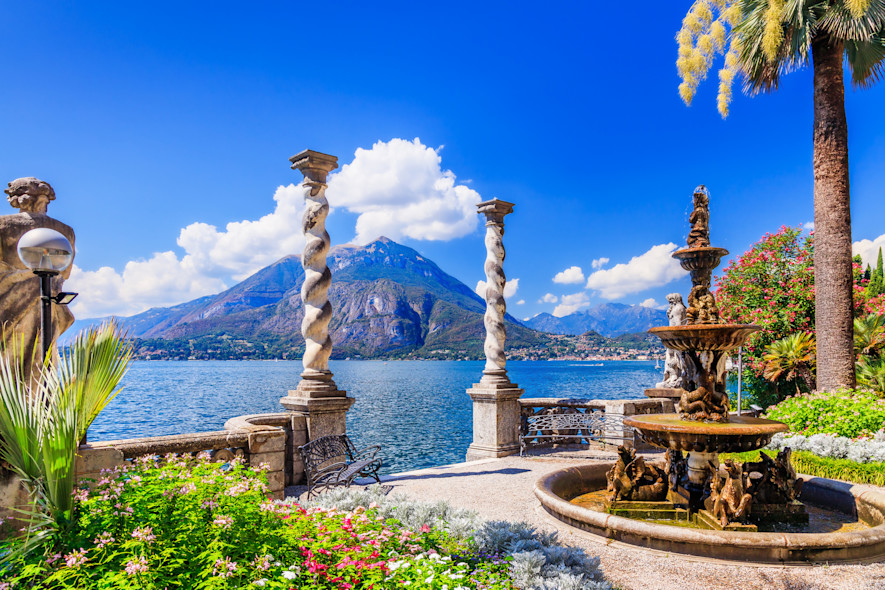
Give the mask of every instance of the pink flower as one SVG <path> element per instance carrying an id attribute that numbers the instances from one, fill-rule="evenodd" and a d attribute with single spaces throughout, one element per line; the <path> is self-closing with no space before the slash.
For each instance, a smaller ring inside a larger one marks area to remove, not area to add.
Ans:
<path id="1" fill-rule="evenodd" d="M 127 562 L 125 569 L 126 574 L 130 576 L 140 573 L 146 573 L 148 570 L 147 560 L 143 557 L 138 557 Z"/>
<path id="2" fill-rule="evenodd" d="M 154 541 L 156 537 L 152 532 L 152 527 L 138 527 L 132 532 L 131 536 L 138 540 L 146 543 L 150 543 Z"/>
<path id="3" fill-rule="evenodd" d="M 86 562 L 88 558 L 86 556 L 87 550 L 82 548 L 81 549 L 73 551 L 64 557 L 65 562 L 65 566 L 69 568 L 74 568 L 78 567 Z"/>
<path id="4" fill-rule="evenodd" d="M 93 542 L 95 543 L 97 549 L 102 549 L 107 545 L 115 541 L 110 532 L 102 532 L 99 536 L 95 538 Z"/>
<path id="5" fill-rule="evenodd" d="M 226 529 L 230 527 L 233 521 L 231 516 L 219 515 L 213 520 L 213 524 L 221 527 Z"/>
<path id="6" fill-rule="evenodd" d="M 237 562 L 231 562 L 227 556 L 222 559 L 218 559 L 215 563 L 213 569 L 213 575 L 216 575 L 221 578 L 231 577 L 237 568 Z"/>

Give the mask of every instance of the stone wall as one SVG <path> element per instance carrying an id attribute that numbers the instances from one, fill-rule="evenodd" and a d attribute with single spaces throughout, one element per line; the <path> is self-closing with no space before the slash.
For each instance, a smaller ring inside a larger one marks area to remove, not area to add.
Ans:
<path id="1" fill-rule="evenodd" d="M 85 478 L 99 479 L 102 470 L 114 468 L 137 457 L 146 455 L 185 454 L 194 454 L 207 450 L 216 460 L 225 461 L 241 456 L 252 468 L 266 463 L 270 494 L 277 499 L 283 499 L 285 486 L 300 484 L 304 477 L 304 468 L 297 448 L 307 442 L 307 422 L 305 416 L 292 413 L 275 413 L 240 416 L 229 420 L 225 423 L 225 430 L 197 433 L 89 443 L 81 445 L 75 469 L 76 479 Z"/>

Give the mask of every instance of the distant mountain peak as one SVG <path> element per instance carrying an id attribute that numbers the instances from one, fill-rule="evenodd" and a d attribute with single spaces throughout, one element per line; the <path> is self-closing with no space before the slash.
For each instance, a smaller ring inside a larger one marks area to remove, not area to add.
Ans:
<path id="1" fill-rule="evenodd" d="M 523 323 L 534 329 L 556 334 L 578 335 L 593 331 L 610 338 L 626 334 L 644 332 L 654 326 L 667 325 L 666 311 L 612 302 L 608 302 L 561 317 L 556 317 L 544 312 Z"/>

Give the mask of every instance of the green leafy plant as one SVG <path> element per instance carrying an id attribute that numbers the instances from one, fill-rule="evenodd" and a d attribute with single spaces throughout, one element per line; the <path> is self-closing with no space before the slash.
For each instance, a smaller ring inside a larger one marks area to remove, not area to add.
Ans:
<path id="1" fill-rule="evenodd" d="M 818 392 L 794 396 L 768 409 L 765 417 L 787 423 L 793 433 L 809 435 L 822 433 L 854 438 L 861 436 L 871 436 L 885 427 L 885 401 L 869 390 L 840 388 L 832 392 Z"/>
<path id="2" fill-rule="evenodd" d="M 22 481 L 29 493 L 31 505 L 20 510 L 25 525 L 24 542 L 16 545 L 18 551 L 30 551 L 46 542 L 50 536 L 71 522 L 73 506 L 74 471 L 76 451 L 90 424 L 120 390 L 119 385 L 129 365 L 131 349 L 114 323 L 109 322 L 80 333 L 54 360 L 51 356 L 36 364 L 36 372 L 29 376 L 25 368 L 33 360 L 25 358 L 23 340 L 14 338 L 11 350 L 4 350 L 0 359 L 0 457 Z M 3 560 L 12 559 L 16 554 L 8 554 Z"/>

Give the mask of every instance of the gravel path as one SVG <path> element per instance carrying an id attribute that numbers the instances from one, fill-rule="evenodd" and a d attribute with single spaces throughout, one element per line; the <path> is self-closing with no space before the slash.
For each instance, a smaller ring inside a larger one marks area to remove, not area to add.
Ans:
<path id="1" fill-rule="evenodd" d="M 576 459 L 559 456 L 491 459 L 388 476 L 383 483 L 392 487 L 392 494 L 402 493 L 425 501 L 444 500 L 456 506 L 476 511 L 487 520 L 525 521 L 540 529 L 558 530 L 561 543 L 582 547 L 591 555 L 599 556 L 606 577 L 621 590 L 700 590 L 715 589 L 768 590 L 772 589 L 885 590 L 885 562 L 850 565 L 818 566 L 757 566 L 745 563 L 721 562 L 638 548 L 606 540 L 554 520 L 542 510 L 533 493 L 534 482 L 546 473 L 575 464 Z M 584 463 L 594 460 L 614 461 L 614 455 L 590 451 L 581 458 Z"/>

